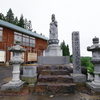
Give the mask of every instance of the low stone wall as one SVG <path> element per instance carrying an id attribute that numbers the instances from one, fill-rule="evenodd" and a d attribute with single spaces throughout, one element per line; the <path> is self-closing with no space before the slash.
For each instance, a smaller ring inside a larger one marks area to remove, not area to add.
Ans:
<path id="1" fill-rule="evenodd" d="M 69 64 L 70 63 L 70 59 L 69 56 L 56 56 L 58 57 L 51 56 L 47 56 L 43 57 L 39 56 L 38 59 L 38 64 L 49 65 L 58 65 Z"/>

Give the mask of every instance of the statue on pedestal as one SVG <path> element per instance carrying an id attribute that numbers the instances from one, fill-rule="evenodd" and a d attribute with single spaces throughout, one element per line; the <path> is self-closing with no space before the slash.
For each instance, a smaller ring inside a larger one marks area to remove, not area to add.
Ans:
<path id="1" fill-rule="evenodd" d="M 50 24 L 50 31 L 49 29 L 50 33 L 49 35 L 50 39 L 58 39 L 58 27 L 56 19 L 55 21 L 55 16 L 56 15 L 52 14 L 52 19 L 51 17 L 52 21 Z"/>

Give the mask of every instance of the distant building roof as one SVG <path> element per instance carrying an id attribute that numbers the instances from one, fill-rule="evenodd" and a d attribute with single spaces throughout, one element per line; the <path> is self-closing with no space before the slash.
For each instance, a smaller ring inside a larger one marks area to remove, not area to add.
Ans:
<path id="1" fill-rule="evenodd" d="M 6 27 L 14 30 L 22 33 L 36 37 L 46 40 L 48 40 L 48 38 L 41 35 L 33 32 L 31 31 L 29 31 L 25 29 L 10 23 L 2 20 L 0 20 L 0 26 Z"/>

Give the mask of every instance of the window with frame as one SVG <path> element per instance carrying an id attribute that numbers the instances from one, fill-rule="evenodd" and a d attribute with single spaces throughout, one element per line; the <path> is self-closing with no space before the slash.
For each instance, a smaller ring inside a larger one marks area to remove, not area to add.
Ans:
<path id="1" fill-rule="evenodd" d="M 20 41 L 21 43 L 21 45 L 26 46 L 35 47 L 35 38 L 21 33 L 15 32 L 14 33 L 14 44 L 16 44 L 16 41 Z"/>
<path id="2" fill-rule="evenodd" d="M 23 35 L 23 45 L 25 46 L 29 46 L 29 36 L 25 35 Z"/>
<path id="3" fill-rule="evenodd" d="M 0 42 L 2 42 L 3 32 L 3 28 L 1 26 L 0 28 Z"/>
<path id="4" fill-rule="evenodd" d="M 34 37 L 30 37 L 30 47 L 35 47 L 35 38 Z"/>
<path id="5" fill-rule="evenodd" d="M 16 41 L 20 41 L 22 45 L 22 34 L 17 32 L 14 32 L 14 44 L 16 44 Z"/>

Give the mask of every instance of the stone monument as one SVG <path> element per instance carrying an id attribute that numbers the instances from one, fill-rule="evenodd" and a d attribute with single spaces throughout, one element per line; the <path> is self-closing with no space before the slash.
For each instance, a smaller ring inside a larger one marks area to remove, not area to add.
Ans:
<path id="1" fill-rule="evenodd" d="M 99 38 L 95 37 L 94 39 L 93 37 L 93 45 L 92 46 L 88 46 L 87 49 L 88 51 L 92 51 L 92 56 L 91 63 L 95 64 L 94 65 L 94 80 L 91 82 L 87 82 L 86 85 L 91 89 L 96 92 L 100 92 L 100 75 L 99 77 L 100 73 L 100 44 L 98 44 L 99 42 Z"/>
<path id="2" fill-rule="evenodd" d="M 49 44 L 47 48 L 44 52 L 46 53 L 44 53 L 45 55 L 43 56 L 62 56 L 62 50 L 61 50 L 59 45 L 57 44 L 59 43 L 58 36 L 58 27 L 56 19 L 55 21 L 55 16 L 53 13 L 51 18 L 52 20 L 51 24 L 50 22 L 49 36 L 50 40 L 49 38 L 48 43 Z"/>
<path id="3" fill-rule="evenodd" d="M 79 82 L 79 83 L 87 81 L 86 80 L 86 76 L 83 74 L 81 74 L 81 67 L 80 54 L 80 44 L 79 40 L 80 42 L 79 37 L 79 32 L 78 31 L 74 31 L 72 34 L 72 45 L 73 59 L 73 73 L 71 74 L 72 78 L 73 76 L 74 82 Z"/>
<path id="4" fill-rule="evenodd" d="M 58 25 L 56 20 L 55 19 L 55 15 L 53 13 L 51 18 L 52 20 L 52 22 L 50 24 L 49 34 L 49 38 L 50 38 L 48 42 L 50 44 L 58 44 L 59 43 L 58 36 Z"/>
<path id="5" fill-rule="evenodd" d="M 62 56 L 62 51 L 58 43 L 59 43 L 58 36 L 58 25 L 56 19 L 55 21 L 55 16 L 53 13 L 51 17 L 52 22 L 50 23 L 49 36 L 48 45 L 47 49 L 43 52 L 43 57 L 38 57 L 38 64 L 69 64 L 70 63 L 69 58 L 69 56 Z"/>
<path id="6" fill-rule="evenodd" d="M 34 66 L 23 66 L 23 76 L 22 74 L 21 79 L 27 83 L 29 83 L 29 86 L 34 86 L 35 83 L 37 78 L 37 69 L 36 65 L 32 65 Z"/>
<path id="7" fill-rule="evenodd" d="M 48 46 L 46 50 L 44 51 L 44 55 L 40 57 L 38 57 L 38 64 L 41 64 L 37 66 L 38 70 L 38 75 L 39 73 L 38 77 L 37 82 L 35 86 L 34 91 L 36 93 L 43 93 L 41 94 L 45 93 L 53 94 L 57 93 L 55 94 L 62 93 L 71 93 L 75 92 L 75 88 L 76 84 L 74 83 L 72 78 L 69 75 L 68 71 L 71 69 L 70 64 L 69 56 L 62 56 L 62 50 L 61 50 L 59 45 L 57 44 L 59 43 L 58 36 L 58 27 L 56 19 L 55 21 L 55 16 L 56 15 L 52 14 L 52 22 L 50 24 L 49 37 L 50 39 L 48 41 Z"/>
<path id="8" fill-rule="evenodd" d="M 12 80 L 6 84 L 5 84 L 1 86 L 1 90 L 20 90 L 20 88 L 22 88 L 24 83 L 26 82 L 21 81 L 20 78 L 20 66 L 24 61 L 22 59 L 22 52 L 25 52 L 27 50 L 25 49 L 24 48 L 20 46 L 20 42 L 18 41 L 16 41 L 16 46 L 12 46 L 7 49 L 11 52 L 13 52 L 13 57 L 10 61 L 10 62 L 13 66 L 13 69 L 12 74 L 13 72 Z"/>

